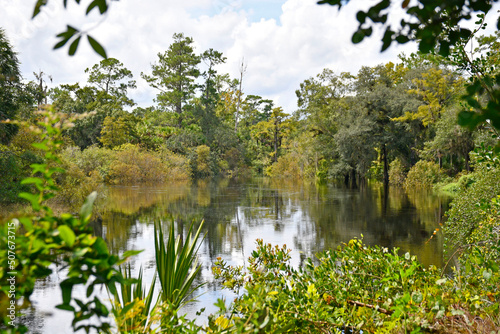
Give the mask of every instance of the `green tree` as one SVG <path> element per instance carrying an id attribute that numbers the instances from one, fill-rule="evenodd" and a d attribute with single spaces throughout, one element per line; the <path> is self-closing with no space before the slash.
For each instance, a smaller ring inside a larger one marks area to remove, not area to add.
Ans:
<path id="1" fill-rule="evenodd" d="M 116 117 L 107 116 L 104 120 L 102 127 L 100 138 L 100 142 L 106 147 L 111 148 L 132 142 L 134 139 L 134 132 L 133 122 L 130 118 L 130 116 L 126 116 Z"/>
<path id="2" fill-rule="evenodd" d="M 211 48 L 202 53 L 201 58 L 208 68 L 202 75 L 205 79 L 205 84 L 203 88 L 203 97 L 205 105 L 209 105 L 214 106 L 219 100 L 219 94 L 217 88 L 217 71 L 215 70 L 215 66 L 225 63 L 226 59 L 221 52 L 214 50 Z"/>
<path id="3" fill-rule="evenodd" d="M 180 116 L 184 110 L 183 107 L 191 98 L 194 94 L 196 87 L 195 81 L 201 73 L 197 67 L 200 62 L 200 57 L 194 53 L 193 43 L 193 39 L 189 37 L 185 37 L 183 33 L 175 33 L 173 36 L 174 41 L 164 53 L 158 53 L 158 63 L 152 64 L 152 75 L 141 73 L 141 75 L 150 85 L 160 91 L 157 96 L 157 101 L 161 107 L 175 112 Z M 181 123 L 181 117 L 179 117 L 179 127 Z"/>
<path id="4" fill-rule="evenodd" d="M 96 64 L 91 68 L 87 68 L 84 72 L 89 74 L 88 82 L 106 95 L 109 95 L 116 98 L 122 103 L 130 106 L 134 105 L 133 101 L 127 97 L 127 90 L 136 88 L 136 84 L 135 80 L 126 80 L 133 78 L 132 72 L 123 66 L 125 65 L 115 58 L 108 58 L 100 61 L 100 63 Z"/>
<path id="5" fill-rule="evenodd" d="M 19 68 L 19 63 L 16 52 L 14 52 L 10 43 L 8 40 L 4 30 L 0 28 L 0 121 L 14 118 L 19 108 L 22 97 L 22 93 L 21 76 Z M 18 126 L 13 124 L 6 124 L 0 123 L 0 144 L 8 144 L 12 138 L 18 131 Z"/>

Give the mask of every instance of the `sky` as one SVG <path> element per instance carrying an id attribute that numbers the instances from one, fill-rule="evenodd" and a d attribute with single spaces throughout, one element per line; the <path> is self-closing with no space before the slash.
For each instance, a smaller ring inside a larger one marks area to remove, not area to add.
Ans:
<path id="1" fill-rule="evenodd" d="M 91 49 L 83 38 L 76 55 L 70 58 L 67 53 L 67 47 L 53 51 L 53 46 L 57 43 L 56 34 L 65 31 L 67 24 L 86 30 L 104 46 L 109 57 L 117 58 L 132 72 L 137 83 L 137 89 L 130 91 L 130 96 L 141 108 L 153 105 L 157 91 L 149 86 L 140 76 L 140 72 L 151 73 L 151 64 L 157 61 L 157 54 L 166 51 L 172 42 L 172 34 L 181 32 L 193 38 L 196 53 L 201 53 L 210 48 L 222 52 L 227 59 L 226 63 L 216 68 L 219 73 L 229 73 L 232 78 L 238 78 L 240 64 L 243 59 L 247 68 L 243 80 L 243 92 L 274 100 L 276 106 L 282 106 L 285 112 L 292 113 L 298 108 L 295 92 L 304 80 L 316 75 L 327 67 L 338 73 L 347 71 L 355 74 L 363 66 L 372 66 L 398 60 L 397 55 L 403 52 L 407 54 L 416 51 L 416 45 L 411 43 L 401 46 L 394 45 L 387 51 L 381 53 L 380 31 L 375 31 L 374 36 L 357 45 L 351 44 L 351 35 L 357 29 L 356 12 L 378 2 L 374 0 L 361 0 L 351 1 L 339 12 L 336 7 L 316 4 L 316 0 L 128 0 L 112 1 L 107 15 L 101 17 L 96 10 L 85 17 L 84 13 L 89 0 L 82 0 L 80 6 L 69 0 L 67 9 L 63 8 L 61 0 L 51 0 L 41 13 L 35 19 L 31 20 L 35 0 L 0 0 L 0 27 L 4 29 L 19 58 L 24 80 L 34 80 L 33 72 L 41 71 L 52 76 L 53 82 L 49 83 L 49 88 L 62 84 L 72 84 L 78 82 L 83 86 L 87 80 L 86 70 L 101 60 Z M 395 18 L 401 17 L 401 8 L 396 6 L 390 10 Z"/>

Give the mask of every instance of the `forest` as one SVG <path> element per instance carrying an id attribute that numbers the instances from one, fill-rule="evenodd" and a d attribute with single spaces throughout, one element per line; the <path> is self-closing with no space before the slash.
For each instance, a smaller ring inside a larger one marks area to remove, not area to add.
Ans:
<path id="1" fill-rule="evenodd" d="M 498 333 L 500 326 L 500 187 L 499 136 L 500 34 L 481 35 L 485 17 L 480 15 L 470 35 L 430 41 L 420 37 L 420 51 L 374 67 L 363 66 L 357 73 L 337 72 L 327 68 L 296 86 L 297 109 L 288 113 L 269 99 L 243 91 L 246 68 L 243 60 L 237 79 L 217 70 L 228 59 L 215 49 L 195 50 L 193 39 L 181 32 L 173 34 L 173 42 L 139 76 L 158 91 L 153 106 L 139 108 L 128 95 L 137 85 L 131 71 L 117 58 L 105 58 L 86 70 L 87 82 L 49 87 L 50 75 L 39 70 L 31 81 L 22 77 L 19 68 L 23 55 L 15 53 L 4 30 L 0 31 L 0 204 L 21 204 L 22 213 L 1 215 L 0 251 L 2 332 L 23 333 L 28 329 L 12 320 L 28 302 L 37 280 L 46 277 L 57 263 L 69 271 L 60 285 L 63 303 L 57 307 L 73 314 L 73 330 L 128 333 L 166 332 L 171 333 L 310 333 L 371 332 Z M 447 258 L 455 261 L 452 275 L 434 266 L 424 268 L 412 254 L 364 244 L 362 239 L 347 240 L 336 249 L 326 250 L 296 269 L 290 263 L 290 249 L 258 241 L 246 268 L 231 266 L 219 258 L 213 267 L 214 276 L 238 296 L 231 305 L 219 299 L 217 314 L 209 316 L 203 326 L 179 313 L 196 288 L 193 283 L 199 269 L 196 259 L 197 244 L 203 239 L 201 222 L 192 225 L 183 241 L 176 241 L 174 227 L 165 232 L 155 224 L 156 273 L 154 282 L 143 282 L 142 273 L 133 278 L 126 261 L 140 251 L 112 254 L 103 239 L 94 235 L 90 226 L 93 202 L 104 185 L 154 184 L 218 177 L 243 179 L 257 176 L 299 180 L 316 184 L 333 183 L 354 189 L 369 183 L 381 183 L 385 191 L 398 186 L 410 191 L 435 190 L 454 196 L 445 225 L 433 233 L 444 233 Z M 97 291 L 104 286 L 113 302 L 110 310 Z M 87 299 L 77 299 L 72 293 L 75 286 L 87 288 Z M 372 33 L 362 29 L 353 34 L 353 42 L 358 42 Z M 71 44 L 69 52 L 75 53 L 79 43 Z M 466 45 L 473 40 L 474 50 L 466 50 Z M 377 23 L 374 11 L 366 13 Z M 395 42 L 407 42 L 399 34 Z M 342 6 L 335 1 L 322 1 L 334 5 Z M 79 214 L 58 213 L 58 209 Z"/>
<path id="2" fill-rule="evenodd" d="M 335 73 L 329 69 L 303 81 L 296 89 L 298 109 L 289 115 L 270 100 L 240 91 L 245 74 L 243 63 L 240 78 L 230 78 L 228 74 L 219 74 L 216 66 L 226 61 L 222 53 L 211 49 L 197 55 L 192 46 L 193 40 L 180 33 L 174 35 L 174 42 L 141 77 L 158 90 L 154 105 L 147 108 L 137 108 L 126 93 L 135 88 L 135 81 L 130 71 L 118 59 L 108 58 L 86 70 L 89 79 L 86 84 L 75 83 L 47 89 L 48 76 L 44 72 L 35 73 L 36 81 L 25 82 L 20 78 L 18 59 L 13 55 L 5 55 L 15 76 L 4 99 L 10 108 L 3 113 L 3 119 L 15 119 L 25 122 L 25 126 L 3 124 L 1 165 L 3 170 L 0 197 L 3 202 L 19 202 L 18 193 L 23 190 L 18 181 L 30 174 L 30 164 L 39 162 L 42 154 L 30 145 L 34 138 L 29 129 L 39 117 L 35 110 L 48 107 L 67 115 L 87 115 L 74 123 L 74 127 L 65 131 L 61 154 L 64 166 L 69 172 L 57 180 L 62 189 L 60 198 L 64 205 L 79 207 L 87 195 L 99 184 L 131 184 L 217 176 L 240 177 L 260 175 L 313 180 L 317 182 L 342 182 L 353 187 L 369 180 L 413 188 L 452 183 L 471 171 L 469 154 L 478 145 L 495 146 L 491 128 L 485 124 L 472 131 L 457 124 L 457 116 L 462 110 L 462 97 L 465 93 L 465 84 L 471 75 L 464 66 L 451 58 L 421 54 L 400 55 L 399 62 L 361 68 L 358 73 Z M 484 55 L 484 67 L 496 67 L 498 59 L 498 35 L 478 37 L 476 55 Z M 9 43 L 4 35 L 2 43 Z"/>

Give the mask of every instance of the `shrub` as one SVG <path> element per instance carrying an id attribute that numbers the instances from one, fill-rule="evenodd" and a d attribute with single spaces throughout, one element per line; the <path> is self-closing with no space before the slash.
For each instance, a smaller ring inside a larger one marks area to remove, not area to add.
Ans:
<path id="1" fill-rule="evenodd" d="M 454 249 L 468 243 L 468 239 L 486 220 L 486 207 L 496 196 L 500 195 L 500 168 L 487 168 L 486 164 L 481 164 L 476 167 L 476 171 L 466 178 L 463 182 L 470 185 L 461 189 L 452 202 L 450 210 L 446 213 L 447 219 L 445 228 L 446 244 L 447 249 L 450 253 Z M 482 231 L 486 234 L 486 229 Z M 475 240 L 479 240 L 477 235 Z"/>
<path id="2" fill-rule="evenodd" d="M 440 181 L 444 178 L 444 173 L 440 170 L 439 165 L 434 162 L 422 160 L 420 160 L 411 168 L 407 175 L 404 185 L 406 189 L 413 189 L 426 188 L 428 189 L 432 187 L 432 185 Z"/>
<path id="3" fill-rule="evenodd" d="M 166 146 L 162 146 L 158 151 L 159 156 L 165 165 L 168 171 L 168 179 L 177 180 L 185 180 L 189 178 L 191 174 L 191 169 L 189 159 L 183 155 L 177 154 L 167 149 Z"/>
<path id="4" fill-rule="evenodd" d="M 295 153 L 291 152 L 279 157 L 277 162 L 266 168 L 265 172 L 268 176 L 276 178 L 289 178 L 298 179 L 302 177 L 302 173 L 301 168 L 298 162 L 299 160 Z"/>
<path id="5" fill-rule="evenodd" d="M 476 263 L 469 263 L 468 269 L 451 278 L 442 278 L 441 270 L 433 266 L 425 268 L 409 253 L 400 256 L 397 249 L 390 250 L 376 246 L 370 247 L 355 239 L 334 249 L 319 253 L 317 261 L 307 259 L 304 266 L 297 270 L 290 265 L 290 250 L 284 246 L 280 248 L 257 240 L 257 249 L 251 253 L 248 268 L 228 266 L 226 262 L 219 257 L 213 270 L 215 277 L 222 280 L 223 287 L 233 291 L 238 295 L 228 311 L 221 300 L 218 304 L 222 315 L 210 324 L 228 333 L 254 332 L 265 333 L 336 333 L 340 332 L 395 333 L 448 332 L 452 325 L 459 332 L 466 332 L 475 327 L 484 329 L 497 327 L 500 319 L 495 319 L 499 298 L 495 290 L 500 278 L 498 266 L 491 265 L 486 274 L 481 274 L 484 268 Z M 468 283 L 471 278 L 479 276 L 484 281 L 480 285 Z M 457 319 L 458 315 L 463 321 L 463 329 Z M 479 255 L 475 260 L 482 260 Z"/>
<path id="6" fill-rule="evenodd" d="M 402 161 L 398 158 L 394 159 L 389 165 L 389 181 L 391 185 L 397 186 L 401 186 L 404 184 L 406 177 L 405 166 L 404 166 Z"/>
<path id="7" fill-rule="evenodd" d="M 107 179 L 111 163 L 114 161 L 116 152 L 105 148 L 101 148 L 96 145 L 92 145 L 82 151 L 79 147 L 74 146 L 66 148 L 62 153 L 64 160 L 74 163 L 79 167 L 86 176 L 90 175 L 94 171 L 98 172 L 103 180 Z"/>
<path id="8" fill-rule="evenodd" d="M 66 173 L 63 174 L 58 183 L 60 189 L 55 196 L 54 201 L 65 206 L 65 208 L 72 211 L 72 212 L 76 210 L 83 204 L 85 200 L 92 192 L 97 191 L 102 183 L 102 179 L 97 171 L 93 171 L 86 175 L 76 164 L 68 163 L 65 164 Z"/>

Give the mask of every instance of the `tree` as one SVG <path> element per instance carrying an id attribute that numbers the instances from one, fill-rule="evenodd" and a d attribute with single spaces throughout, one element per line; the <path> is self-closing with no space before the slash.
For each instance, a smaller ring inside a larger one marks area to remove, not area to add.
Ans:
<path id="1" fill-rule="evenodd" d="M 19 67 L 19 63 L 16 52 L 14 52 L 10 43 L 7 38 L 4 30 L 0 28 L 0 121 L 14 118 L 20 106 L 20 101 L 22 93 L 21 78 Z M 0 144 L 8 144 L 12 138 L 18 131 L 18 125 L 0 123 Z"/>
<path id="2" fill-rule="evenodd" d="M 201 58 L 208 67 L 207 71 L 202 74 L 205 78 L 205 85 L 203 88 L 203 96 L 206 105 L 215 105 L 219 99 L 217 87 L 217 71 L 213 68 L 216 66 L 225 63 L 227 58 L 223 57 L 222 53 L 217 51 L 211 48 L 205 51 L 201 56 Z"/>
<path id="3" fill-rule="evenodd" d="M 490 123 L 496 131 L 500 132 L 500 74 L 492 73 L 479 61 L 468 57 L 465 48 L 477 32 L 483 28 L 485 15 L 491 10 L 493 4 L 499 0 L 478 0 L 474 1 L 458 0 L 454 1 L 444 0 L 431 1 L 425 0 L 414 1 L 404 0 L 402 6 L 408 16 L 400 21 L 400 26 L 394 30 L 388 22 L 390 4 L 399 2 L 389 0 L 382 0 L 365 11 L 359 11 L 356 16 L 359 23 L 358 29 L 352 36 L 353 43 L 358 43 L 372 34 L 374 25 L 381 24 L 386 27 L 382 40 L 382 51 L 386 50 L 393 42 L 403 44 L 412 41 L 419 41 L 419 51 L 423 53 L 437 53 L 445 57 L 455 54 L 455 64 L 472 69 L 473 75 L 471 82 L 467 87 L 467 93 L 463 98 L 468 104 L 471 110 L 463 110 L 459 115 L 459 124 L 472 130 L 481 124 Z M 472 19 L 474 13 L 476 14 L 478 26 L 474 31 L 460 26 L 460 22 Z M 328 4 L 340 8 L 350 0 L 320 0 L 317 4 Z M 478 97 L 485 94 L 489 97 L 485 103 L 481 103 Z M 500 16 L 497 20 L 497 29 L 500 29 Z M 500 141 L 496 148 L 500 151 Z M 368 18 L 372 23 L 367 22 Z M 453 51 L 458 49 L 458 53 Z"/>
<path id="4" fill-rule="evenodd" d="M 126 115 L 128 116 L 114 117 L 108 116 L 104 119 L 101 130 L 100 141 L 105 147 L 112 148 L 128 143 L 132 142 L 135 136 L 133 124 L 136 120 L 133 115 Z"/>
<path id="5" fill-rule="evenodd" d="M 114 97 L 124 104 L 132 106 L 134 105 L 133 101 L 127 97 L 127 90 L 131 88 L 136 88 L 136 84 L 135 80 L 129 80 L 125 81 L 127 78 L 132 79 L 133 77 L 132 72 L 123 66 L 125 65 L 115 58 L 108 58 L 100 61 L 100 63 L 95 65 L 91 68 L 87 68 L 84 72 L 89 74 L 88 82 L 93 85 L 99 90 L 105 94 Z"/>
<path id="6" fill-rule="evenodd" d="M 200 62 L 200 57 L 194 53 L 193 45 L 193 39 L 189 37 L 185 37 L 183 33 L 175 33 L 173 36 L 174 41 L 165 53 L 158 53 L 158 63 L 152 65 L 152 74 L 148 75 L 143 73 L 140 74 L 151 86 L 161 91 L 157 96 L 157 102 L 163 107 L 172 110 L 180 116 L 183 111 L 183 106 L 194 94 L 196 87 L 195 81 L 201 73 L 197 67 Z M 181 118 L 179 118 L 179 126 L 181 123 Z"/>
<path id="7" fill-rule="evenodd" d="M 35 98 L 38 104 L 38 108 L 40 109 L 43 104 L 48 104 L 47 98 L 48 94 L 48 89 L 45 79 L 44 81 L 44 77 L 46 74 L 44 72 L 40 70 L 37 74 L 37 72 L 33 72 L 34 75 L 36 79 L 36 83 L 37 87 L 35 91 Z M 48 75 L 49 80 L 52 82 L 52 76 Z"/>

